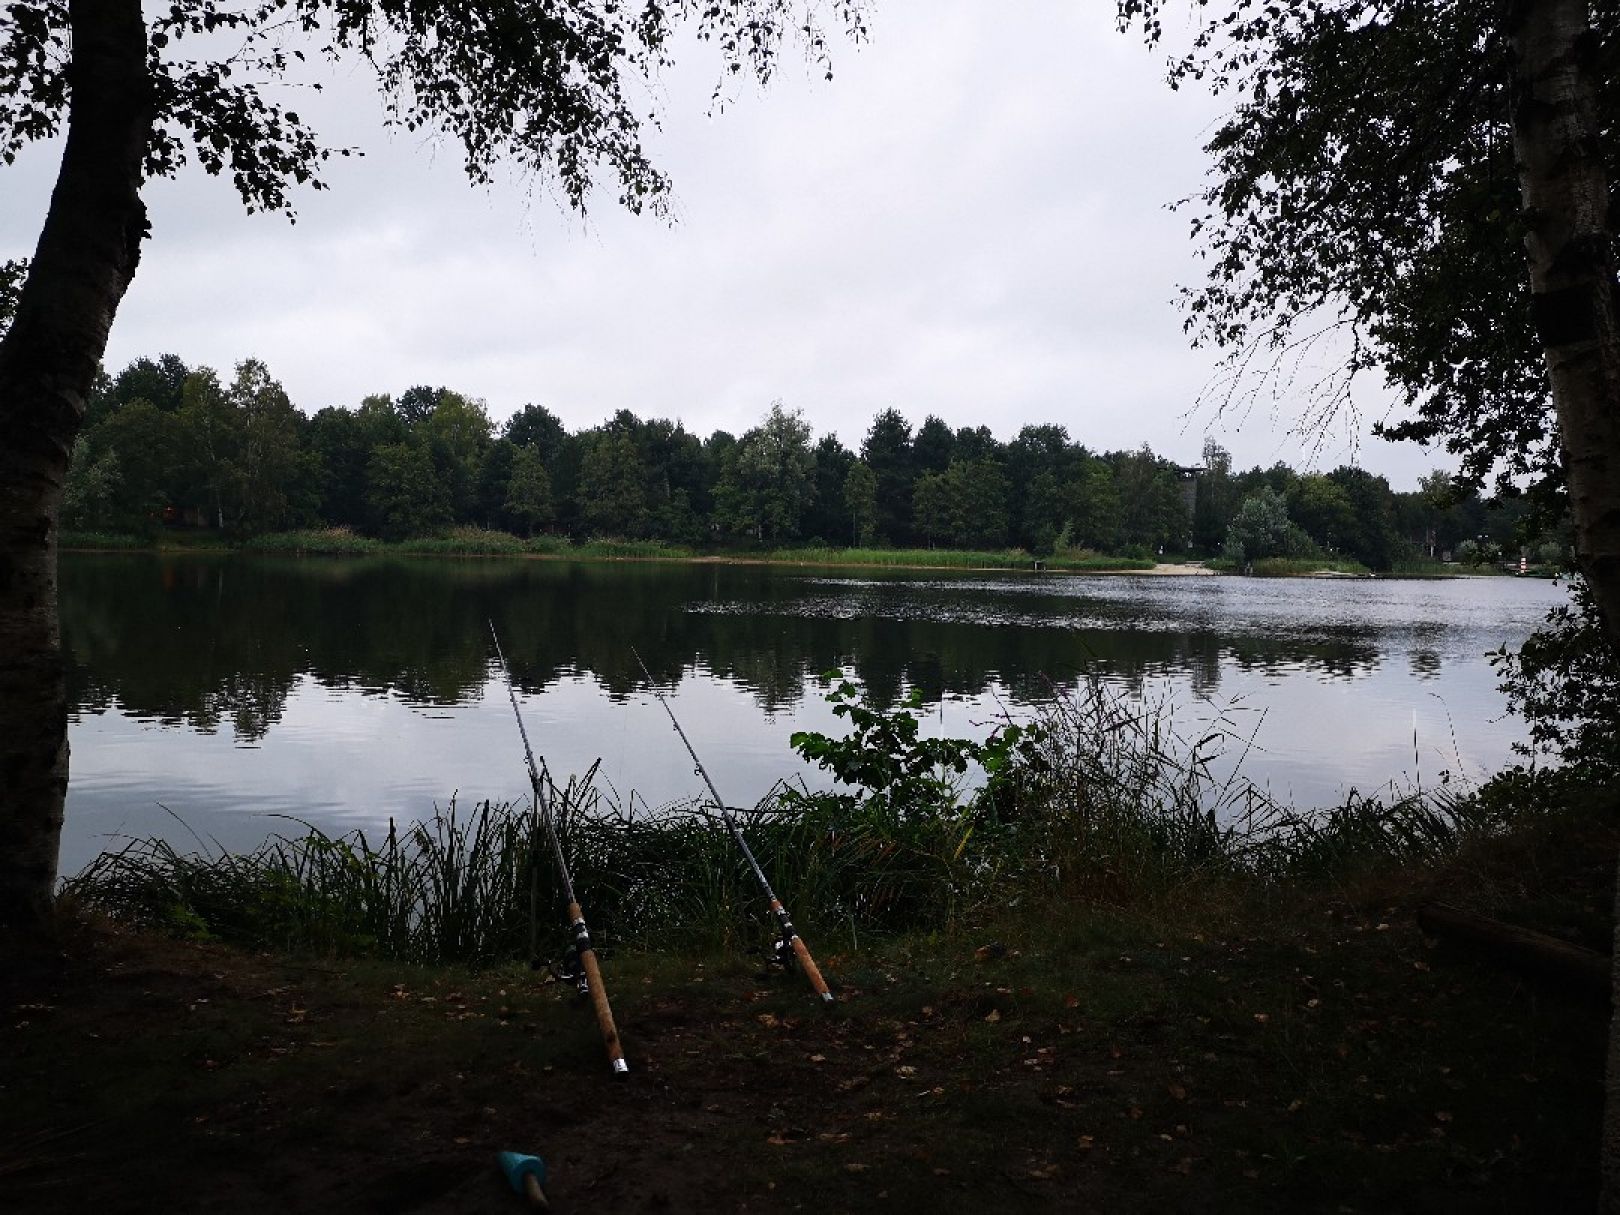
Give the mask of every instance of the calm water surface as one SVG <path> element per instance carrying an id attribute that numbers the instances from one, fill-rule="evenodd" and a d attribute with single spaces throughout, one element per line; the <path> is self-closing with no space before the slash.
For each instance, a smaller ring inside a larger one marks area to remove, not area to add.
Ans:
<path id="1" fill-rule="evenodd" d="M 161 833 L 180 843 L 192 832 L 230 847 L 249 847 L 296 817 L 336 831 L 420 817 L 445 801 L 526 796 L 522 755 L 484 621 L 494 618 L 514 671 L 533 740 L 558 772 L 582 770 L 597 757 L 611 785 L 655 805 L 698 792 L 698 782 L 629 653 L 639 648 L 730 802 L 752 801 L 800 768 L 786 742 L 792 729 L 835 727 L 814 676 L 835 667 L 853 672 L 883 701 L 920 688 L 934 733 L 982 734 L 1001 707 L 1022 712 L 1089 670 L 1129 694 L 1171 698 L 1188 729 L 1227 710 L 1257 739 L 1244 772 L 1303 807 L 1447 771 L 1475 777 L 1507 761 L 1523 727 L 1506 717 L 1485 653 L 1523 640 L 1563 592 L 1537 580 L 1406 581 L 850 573 L 749 566 L 509 561 L 258 559 L 241 556 L 65 555 L 62 559 L 62 611 L 70 673 L 72 768 L 62 866 L 69 873 L 123 836 Z"/>

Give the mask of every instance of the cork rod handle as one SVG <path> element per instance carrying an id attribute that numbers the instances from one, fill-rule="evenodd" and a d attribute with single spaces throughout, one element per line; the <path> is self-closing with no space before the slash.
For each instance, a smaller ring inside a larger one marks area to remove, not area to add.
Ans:
<path id="1" fill-rule="evenodd" d="M 796 935 L 792 939 L 791 943 L 800 965 L 807 976 L 813 988 L 824 1002 L 832 1002 L 834 998 L 803 940 Z"/>
<path id="2" fill-rule="evenodd" d="M 580 961 L 585 973 L 588 989 L 610 1064 L 615 1073 L 627 1072 L 628 1068 L 594 949 L 582 949 L 580 953 Z M 583 918 L 578 903 L 569 906 L 569 915 L 572 922 L 577 923 Z"/>

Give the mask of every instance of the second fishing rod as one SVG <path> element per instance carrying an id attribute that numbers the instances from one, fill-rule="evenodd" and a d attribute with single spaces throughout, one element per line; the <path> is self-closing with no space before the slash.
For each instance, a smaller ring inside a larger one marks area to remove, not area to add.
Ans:
<path id="1" fill-rule="evenodd" d="M 576 896 L 558 832 L 552 803 L 557 792 L 548 770 L 537 766 L 515 695 L 510 669 L 507 665 L 494 624 L 490 620 L 489 625 L 496 652 L 506 678 L 508 694 L 521 737 L 535 802 L 535 810 L 549 842 L 567 906 L 568 925 L 573 936 L 573 948 L 585 980 L 585 990 L 591 999 L 610 1064 L 615 1075 L 626 1073 L 628 1068 L 595 952 L 581 906 Z"/>
<path id="2" fill-rule="evenodd" d="M 778 952 L 791 951 L 818 996 L 825 1002 L 832 1002 L 834 998 L 806 945 L 796 931 L 787 911 L 774 891 L 727 803 L 720 796 L 708 772 L 674 714 L 668 702 L 659 690 L 639 652 L 632 645 L 631 650 L 648 682 L 650 689 L 666 713 L 694 764 L 696 773 L 703 781 L 733 840 L 745 858 L 775 917 L 779 934 Z"/>

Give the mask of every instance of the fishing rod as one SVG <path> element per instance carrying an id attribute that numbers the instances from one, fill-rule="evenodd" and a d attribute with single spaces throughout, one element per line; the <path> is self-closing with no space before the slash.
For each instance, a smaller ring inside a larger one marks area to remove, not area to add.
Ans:
<path id="1" fill-rule="evenodd" d="M 813 988 L 823 1001 L 832 1002 L 834 998 L 807 947 L 796 931 L 786 910 L 772 888 L 730 809 L 718 793 L 710 776 L 675 716 L 669 703 L 659 690 L 638 651 L 632 645 L 631 650 L 648 681 L 650 689 L 668 715 L 674 729 L 684 745 L 734 841 L 746 859 L 769 904 L 770 909 L 777 921 L 780 937 L 777 948 L 779 958 L 784 950 L 792 951 Z"/>
<path id="2" fill-rule="evenodd" d="M 548 838 L 562 886 L 567 908 L 568 925 L 573 935 L 573 945 L 585 978 L 586 989 L 591 998 L 602 1037 L 613 1072 L 620 1075 L 629 1071 L 584 915 L 575 893 L 556 827 L 551 800 L 543 787 L 549 784 L 553 793 L 557 791 L 547 769 L 543 774 L 536 764 L 515 694 L 513 682 L 492 619 L 489 624 L 493 641 L 506 678 L 509 697 L 522 741 L 538 814 Z"/>

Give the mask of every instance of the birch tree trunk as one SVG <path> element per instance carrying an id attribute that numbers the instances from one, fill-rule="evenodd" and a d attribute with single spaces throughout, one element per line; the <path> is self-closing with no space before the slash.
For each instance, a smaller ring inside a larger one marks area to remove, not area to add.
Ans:
<path id="1" fill-rule="evenodd" d="M 68 773 L 67 708 L 57 604 L 57 528 L 62 490 L 70 455 L 114 316 L 136 269 L 147 217 L 139 193 L 153 110 L 141 0 L 70 0 L 72 52 L 67 136 L 56 186 L 11 327 L 0 343 L 0 925 L 37 930 L 50 914 Z"/>
<path id="2" fill-rule="evenodd" d="M 1514 54 L 1513 129 L 1515 154 L 1527 227 L 1526 239 L 1535 316 L 1559 428 L 1580 566 L 1593 592 L 1608 635 L 1620 646 L 1620 335 L 1607 180 L 1599 152 L 1599 125 L 1593 81 L 1599 39 L 1590 29 L 1587 0 L 1519 0 L 1510 32 Z M 1606 1080 L 1607 1103 L 1601 1144 L 1603 1182 L 1600 1210 L 1620 1214 L 1620 1020 L 1611 1024 Z M 1620 955 L 1620 906 L 1616 909 L 1617 951 Z"/>

